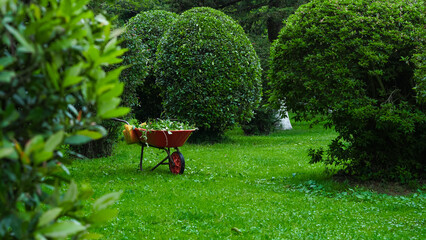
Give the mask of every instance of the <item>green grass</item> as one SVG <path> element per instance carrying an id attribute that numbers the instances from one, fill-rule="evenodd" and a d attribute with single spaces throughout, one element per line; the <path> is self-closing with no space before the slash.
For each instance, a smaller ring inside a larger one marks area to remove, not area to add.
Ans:
<path id="1" fill-rule="evenodd" d="M 307 148 L 326 146 L 336 133 L 318 126 L 310 129 L 307 124 L 296 123 L 293 130 L 277 132 L 269 136 L 244 136 L 241 130 L 234 130 L 227 132 L 227 140 L 223 143 L 211 145 L 200 145 L 186 144 L 180 149 L 185 158 L 186 166 L 184 175 L 172 175 L 166 166 L 161 166 L 152 172 L 148 170 L 165 157 L 165 153 L 153 148 L 146 149 L 144 156 L 144 172 L 137 171 L 140 153 L 140 146 L 119 143 L 112 157 L 90 160 L 75 160 L 70 168 L 73 178 L 80 183 L 89 183 L 95 191 L 95 198 L 112 191 L 123 191 L 122 197 L 116 205 L 120 212 L 118 218 L 96 231 L 104 235 L 106 239 L 285 239 L 426 239 L 425 212 L 425 194 L 421 192 L 403 196 L 394 196 L 376 193 L 367 189 L 344 183 L 334 181 L 325 171 L 325 167 L 321 164 L 313 165 L 308 164 Z"/>

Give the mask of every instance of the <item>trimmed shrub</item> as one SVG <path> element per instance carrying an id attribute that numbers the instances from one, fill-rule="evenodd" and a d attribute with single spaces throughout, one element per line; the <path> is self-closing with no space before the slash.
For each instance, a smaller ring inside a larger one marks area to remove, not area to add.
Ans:
<path id="1" fill-rule="evenodd" d="M 222 12 L 209 8 L 194 8 L 181 14 L 163 37 L 158 46 L 156 68 L 157 83 L 163 90 L 163 105 L 169 117 L 193 123 L 200 129 L 196 135 L 219 136 L 226 130 L 237 123 L 249 120 L 253 115 L 253 109 L 259 104 L 261 91 L 261 69 L 258 58 L 249 40 L 240 25 Z"/>
<path id="2" fill-rule="evenodd" d="M 123 71 L 120 78 L 126 85 L 125 87 L 126 103 L 131 107 L 135 117 L 141 121 L 145 121 L 146 119 L 159 117 L 162 111 L 160 90 L 155 83 L 154 68 L 154 63 L 156 59 L 156 50 L 159 42 L 164 33 L 169 27 L 177 16 L 177 14 L 161 10 L 154 10 L 140 13 L 134 17 L 130 19 L 126 25 L 126 29 L 122 37 L 123 41 L 122 46 L 129 50 L 123 57 L 123 64 L 131 66 Z"/>
<path id="3" fill-rule="evenodd" d="M 426 154 L 425 149 L 425 109 L 415 97 L 422 92 L 413 90 L 416 86 L 420 87 L 424 77 L 413 77 L 421 63 L 413 64 L 414 57 L 419 50 L 424 48 L 424 36 L 425 12 L 424 1 L 378 0 L 358 0 L 354 1 L 342 0 L 332 1 L 314 0 L 300 7 L 286 22 L 271 50 L 271 75 L 273 90 L 271 100 L 278 105 L 285 101 L 288 109 L 297 114 L 297 117 L 306 119 L 315 114 L 325 114 L 340 135 L 331 144 L 327 152 L 327 159 L 321 159 L 327 164 L 334 164 L 343 166 L 347 172 L 365 179 L 375 178 L 405 181 L 424 176 L 425 168 L 422 160 Z M 318 154 L 311 154 L 318 161 Z"/>

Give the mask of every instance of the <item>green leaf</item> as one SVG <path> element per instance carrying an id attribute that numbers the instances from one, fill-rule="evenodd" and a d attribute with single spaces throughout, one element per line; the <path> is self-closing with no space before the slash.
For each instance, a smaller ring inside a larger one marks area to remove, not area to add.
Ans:
<path id="1" fill-rule="evenodd" d="M 66 221 L 64 222 L 58 222 L 44 228 L 40 230 L 40 234 L 41 233 L 45 236 L 51 238 L 65 238 L 71 235 L 74 235 L 78 233 L 86 230 L 86 227 L 82 226 L 79 222 L 71 221 Z"/>
<path id="2" fill-rule="evenodd" d="M 0 60 L 0 65 L 4 67 L 6 67 L 15 61 L 15 58 L 11 56 L 7 56 L 5 57 L 1 57 Z"/>
<path id="3" fill-rule="evenodd" d="M 92 141 L 92 138 L 86 136 L 80 135 L 74 135 L 67 137 L 64 142 L 66 144 L 77 145 L 86 143 Z"/>
<path id="4" fill-rule="evenodd" d="M 116 209 L 103 209 L 94 213 L 88 218 L 89 222 L 96 224 L 108 222 L 109 221 L 116 217 L 118 214 L 118 210 Z"/>
<path id="5" fill-rule="evenodd" d="M 29 156 L 31 153 L 37 150 L 44 149 L 44 141 L 42 136 L 40 135 L 36 135 L 38 136 L 33 137 L 30 141 L 26 143 L 25 148 L 25 154 Z"/>
<path id="6" fill-rule="evenodd" d="M 35 50 L 33 46 L 29 44 L 26 40 L 21 34 L 20 32 L 19 32 L 11 26 L 7 24 L 4 24 L 4 26 L 16 39 L 22 46 L 22 48 L 20 48 L 24 50 L 24 52 L 33 53 L 35 52 Z"/>
<path id="7" fill-rule="evenodd" d="M 63 83 L 63 88 L 69 87 L 70 86 L 75 85 L 79 83 L 83 80 L 83 77 L 79 76 L 66 76 Z"/>
<path id="8" fill-rule="evenodd" d="M 123 116 L 129 113 L 130 112 L 130 108 L 124 107 L 120 107 L 113 110 L 107 112 L 100 116 L 105 119 L 117 117 Z"/>
<path id="9" fill-rule="evenodd" d="M 65 132 L 61 130 L 54 134 L 50 136 L 48 140 L 46 141 L 45 146 L 45 150 L 53 152 L 62 142 L 65 135 Z"/>
<path id="10" fill-rule="evenodd" d="M 53 152 L 51 151 L 37 151 L 33 156 L 33 160 L 36 165 L 43 162 L 48 160 L 52 158 L 53 156 Z"/>
<path id="11" fill-rule="evenodd" d="M 43 213 L 40 218 L 38 223 L 38 227 L 42 227 L 46 225 L 55 219 L 59 216 L 62 210 L 62 208 L 53 208 Z"/>
<path id="12" fill-rule="evenodd" d="M 6 83 L 10 83 L 12 79 L 15 75 L 15 72 L 11 71 L 4 71 L 0 72 L 0 83 L 2 82 Z"/>
<path id="13" fill-rule="evenodd" d="M 101 101 L 107 100 L 112 98 L 117 97 L 121 95 L 124 89 L 124 84 L 122 83 L 116 83 L 118 84 L 112 85 L 113 87 L 109 89 L 100 96 L 98 100 Z"/>
<path id="14" fill-rule="evenodd" d="M 96 200 L 93 206 L 93 208 L 95 211 L 99 211 L 108 207 L 114 204 L 120 197 L 122 193 L 122 191 L 118 192 L 113 192 L 105 195 Z"/>
<path id="15" fill-rule="evenodd" d="M 105 78 L 101 79 L 101 83 L 105 84 L 110 82 L 114 82 L 118 79 L 120 75 L 123 70 L 129 68 L 129 66 L 120 66 L 120 67 L 110 71 L 106 74 Z"/>
<path id="16" fill-rule="evenodd" d="M 87 233 L 83 235 L 82 234 L 81 239 L 84 240 L 100 239 L 104 236 L 103 235 L 96 233 Z"/>
<path id="17" fill-rule="evenodd" d="M 61 12 L 67 14 L 65 15 L 70 16 L 71 14 L 72 9 L 73 11 L 72 4 L 71 0 L 63 0 L 61 1 L 60 2 L 60 8 Z"/>
<path id="18" fill-rule="evenodd" d="M 79 135 L 86 136 L 94 140 L 102 138 L 104 136 L 99 132 L 87 130 L 79 130 L 81 131 L 77 131 L 76 134 Z"/>
<path id="19" fill-rule="evenodd" d="M 9 157 L 8 156 L 13 154 L 15 151 L 13 147 L 1 147 L 0 150 L 0 159 L 5 157 Z"/>
<path id="20" fill-rule="evenodd" d="M 8 104 L 5 111 L 4 112 L 3 116 L 5 116 L 5 118 L 0 122 L 0 126 L 2 127 L 6 127 L 8 126 L 17 119 L 18 119 L 20 115 L 18 111 L 15 108 L 14 104 Z"/>
<path id="21" fill-rule="evenodd" d="M 46 70 L 49 77 L 49 78 L 54 86 L 56 90 L 59 90 L 58 80 L 60 79 L 59 74 L 55 63 L 52 62 L 52 64 L 48 63 L 46 63 Z"/>
<path id="22" fill-rule="evenodd" d="M 79 113 L 75 107 L 71 104 L 69 104 L 68 107 L 69 110 L 72 111 L 72 114 L 73 112 L 76 117 L 77 115 L 78 117 Z"/>
<path id="23" fill-rule="evenodd" d="M 76 84 L 82 81 L 84 79 L 80 76 L 77 76 L 80 74 L 83 64 L 81 63 L 79 63 L 75 65 L 66 70 L 66 76 L 63 83 L 63 88 L 65 88 Z"/>
<path id="24" fill-rule="evenodd" d="M 109 25 L 109 21 L 101 14 L 100 14 L 96 16 L 95 19 L 97 21 L 103 25 Z"/>
<path id="25" fill-rule="evenodd" d="M 90 0 L 76 0 L 78 1 L 74 1 L 74 9 L 79 10 L 84 6 L 89 3 Z"/>
<path id="26" fill-rule="evenodd" d="M 109 111 L 114 110 L 119 104 L 121 100 L 120 98 L 113 98 L 111 99 L 102 101 L 98 101 L 98 107 L 97 112 L 98 110 L 98 116 L 102 116 Z"/>
<path id="27" fill-rule="evenodd" d="M 43 236 L 43 235 L 39 233 L 35 233 L 35 239 L 38 240 L 47 240 L 47 238 Z"/>
<path id="28" fill-rule="evenodd" d="M 69 186 L 68 190 L 65 195 L 63 199 L 63 202 L 75 202 L 77 199 L 78 195 L 78 191 L 76 183 L 73 181 L 72 180 Z"/>

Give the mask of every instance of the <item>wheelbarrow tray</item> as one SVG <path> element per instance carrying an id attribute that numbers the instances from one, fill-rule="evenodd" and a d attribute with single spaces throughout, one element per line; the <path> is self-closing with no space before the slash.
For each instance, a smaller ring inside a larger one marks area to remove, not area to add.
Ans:
<path id="1" fill-rule="evenodd" d="M 175 148 L 184 145 L 187 140 L 192 133 L 196 129 L 188 130 L 173 130 L 169 131 L 161 130 L 151 130 L 149 131 L 145 129 L 141 128 L 135 128 L 134 130 L 136 134 L 139 138 L 142 143 L 146 143 L 152 146 L 159 148 Z M 142 136 L 143 132 L 146 132 L 146 142 Z"/>

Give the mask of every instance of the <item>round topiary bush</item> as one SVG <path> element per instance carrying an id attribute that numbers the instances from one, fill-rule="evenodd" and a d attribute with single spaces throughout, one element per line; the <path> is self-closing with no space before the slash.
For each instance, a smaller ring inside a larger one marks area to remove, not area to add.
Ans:
<path id="1" fill-rule="evenodd" d="M 261 69 L 259 60 L 249 40 L 240 25 L 222 12 L 209 8 L 194 8 L 181 14 L 163 37 L 158 46 L 156 68 L 157 83 L 163 90 L 163 105 L 167 114 L 171 117 L 191 122 L 197 125 L 200 131 L 213 135 L 220 135 L 228 128 L 239 122 L 245 122 L 253 116 L 253 109 L 259 104 L 261 91 Z"/>
<path id="2" fill-rule="evenodd" d="M 123 41 L 122 46 L 129 50 L 123 57 L 123 64 L 131 66 L 122 72 L 120 79 L 126 83 L 125 90 L 126 101 L 132 108 L 133 112 L 139 120 L 143 121 L 149 118 L 159 117 L 162 111 L 160 89 L 156 86 L 153 66 L 156 59 L 156 51 L 159 41 L 165 32 L 177 16 L 177 14 L 161 10 L 154 10 L 140 13 L 134 17 L 130 19 L 126 25 L 126 29 L 122 37 Z"/>
<path id="3" fill-rule="evenodd" d="M 288 108 L 300 118 L 306 118 L 310 115 L 326 114 L 339 135 L 332 143 L 327 153 L 327 164 L 342 165 L 348 173 L 360 176 L 365 179 L 372 178 L 399 180 L 403 181 L 424 176 L 425 170 L 423 159 L 426 154 L 424 145 L 426 141 L 425 116 L 425 108 L 415 96 L 422 93 L 421 88 L 414 90 L 425 77 L 413 77 L 421 64 L 417 58 L 419 50 L 424 48 L 424 39 L 425 10 L 424 1 L 378 0 L 340 0 L 332 1 L 314 0 L 300 7 L 295 14 L 289 17 L 271 51 L 271 69 L 270 74 L 273 88 L 272 99 L 279 106 L 284 100 Z M 317 162 L 320 151 L 310 153 Z"/>

